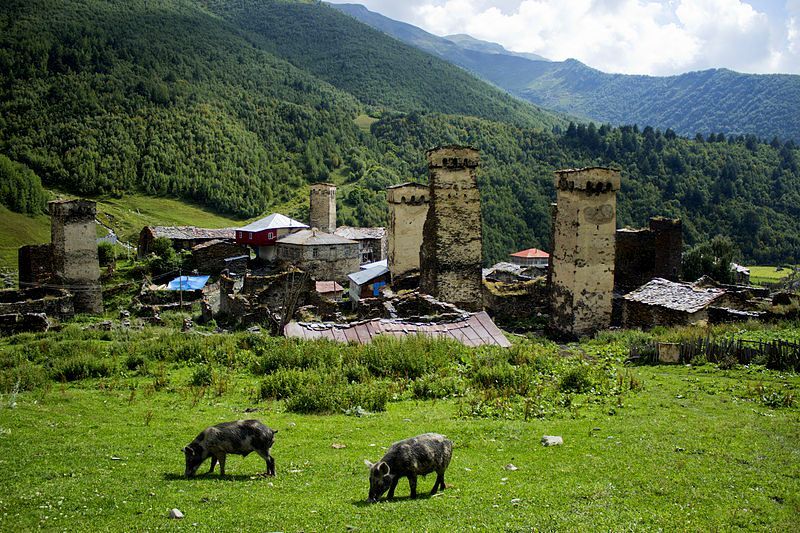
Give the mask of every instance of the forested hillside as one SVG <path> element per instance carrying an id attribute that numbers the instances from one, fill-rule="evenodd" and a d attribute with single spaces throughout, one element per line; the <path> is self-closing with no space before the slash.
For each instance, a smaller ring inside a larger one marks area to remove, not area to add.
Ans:
<path id="1" fill-rule="evenodd" d="M 615 164 L 625 170 L 619 221 L 641 226 L 651 214 L 683 215 L 689 244 L 721 232 L 733 237 L 748 259 L 764 262 L 799 261 L 800 155 L 794 143 L 762 143 L 754 137 L 709 136 L 708 141 L 680 139 L 670 130 L 577 126 L 509 96 L 449 64 L 396 41 L 316 2 L 233 0 L 117 0 L 13 0 L 0 3 L 0 155 L 0 170 L 10 177 L 8 187 L 0 188 L 0 202 L 16 211 L 38 212 L 45 198 L 41 185 L 81 195 L 123 196 L 132 192 L 190 200 L 237 217 L 257 216 L 277 207 L 304 205 L 308 183 L 329 179 L 340 185 L 340 223 L 369 225 L 386 223 L 385 186 L 413 179 L 426 180 L 424 151 L 439 143 L 469 143 L 481 149 L 486 263 L 491 263 L 522 246 L 548 246 L 553 169 L 588 164 Z"/>
<path id="2" fill-rule="evenodd" d="M 667 77 L 639 76 L 603 73 L 572 59 L 561 62 L 543 61 L 495 48 L 479 47 L 464 38 L 441 38 L 408 24 L 393 20 L 354 4 L 332 4 L 338 9 L 394 37 L 459 65 L 511 93 L 543 107 L 602 122 L 671 128 L 680 134 L 691 136 L 700 133 L 752 134 L 769 139 L 775 136 L 800 142 L 800 75 L 756 75 L 739 73 L 724 69 L 708 70 Z"/>

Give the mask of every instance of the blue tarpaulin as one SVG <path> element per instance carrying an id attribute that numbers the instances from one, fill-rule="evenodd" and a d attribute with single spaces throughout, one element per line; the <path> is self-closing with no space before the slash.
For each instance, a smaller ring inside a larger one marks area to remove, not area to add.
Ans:
<path id="1" fill-rule="evenodd" d="M 168 285 L 168 290 L 200 290 L 205 286 L 210 276 L 181 276 L 170 281 Z"/>

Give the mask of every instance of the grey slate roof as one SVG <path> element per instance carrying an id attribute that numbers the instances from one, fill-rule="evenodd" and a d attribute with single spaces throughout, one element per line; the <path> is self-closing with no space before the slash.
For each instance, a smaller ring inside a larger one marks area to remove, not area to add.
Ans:
<path id="1" fill-rule="evenodd" d="M 376 239 L 383 239 L 386 235 L 386 229 L 383 227 L 361 228 L 346 226 L 339 226 L 334 232 L 334 234 L 344 238 L 353 240 Z"/>
<path id="2" fill-rule="evenodd" d="M 674 282 L 661 278 L 656 278 L 624 296 L 626 300 L 647 305 L 658 306 L 682 312 L 694 313 L 707 307 L 727 292 L 723 289 L 715 288 L 700 288 L 692 284 Z"/>
<path id="3" fill-rule="evenodd" d="M 288 244 L 308 246 L 351 244 L 357 244 L 357 242 L 313 228 L 313 229 L 302 230 L 278 239 L 277 244 Z"/>
<path id="4" fill-rule="evenodd" d="M 190 226 L 171 226 L 167 227 L 161 226 L 149 227 L 155 238 L 163 237 L 173 240 L 217 239 L 235 239 L 235 229 L 231 228 L 215 229 L 209 229 Z"/>
<path id="5" fill-rule="evenodd" d="M 299 229 L 308 228 L 309 226 L 298 221 L 278 213 L 274 213 L 259 220 L 253 222 L 241 228 L 237 229 L 241 231 L 255 232 L 273 229 Z"/>

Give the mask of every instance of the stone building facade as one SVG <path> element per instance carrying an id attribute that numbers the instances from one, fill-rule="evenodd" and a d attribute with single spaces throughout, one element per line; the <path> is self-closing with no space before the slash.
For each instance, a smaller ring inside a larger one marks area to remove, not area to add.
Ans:
<path id="1" fill-rule="evenodd" d="M 458 146 L 446 146 L 429 151 L 427 155 L 430 173 L 429 184 L 430 205 L 423 229 L 423 241 L 420 259 L 420 291 L 467 310 L 478 310 L 482 308 L 482 232 L 480 194 L 477 184 L 476 174 L 479 163 L 479 152 L 473 148 Z"/>
<path id="2" fill-rule="evenodd" d="M 359 242 L 361 255 L 360 262 L 366 264 L 381 261 L 387 258 L 387 235 L 386 228 L 382 227 L 373 227 L 363 228 L 347 226 L 342 226 L 337 228 L 334 234 L 343 238 Z"/>
<path id="3" fill-rule="evenodd" d="M 423 227 L 428 214 L 430 195 L 428 186 L 416 183 L 406 183 L 387 188 L 387 199 L 389 210 L 388 245 L 388 265 L 393 279 L 402 276 L 418 272 L 420 267 L 420 251 L 423 240 Z"/>
<path id="4" fill-rule="evenodd" d="M 303 230 L 280 239 L 277 243 L 277 260 L 286 267 L 293 266 L 309 274 L 314 280 L 332 280 L 342 284 L 346 283 L 348 273 L 359 271 L 360 259 L 360 247 L 358 242 L 323 232 L 315 228 L 307 230 Z"/>
<path id="5" fill-rule="evenodd" d="M 317 183 L 310 186 L 310 224 L 312 228 L 317 228 L 326 233 L 333 233 L 336 229 L 336 186 L 329 183 Z"/>
<path id="6" fill-rule="evenodd" d="M 616 217 L 616 194 L 620 187 L 620 171 L 598 167 L 581 169 L 557 171 L 555 177 L 557 201 L 554 211 L 553 230 L 553 251 L 551 255 L 550 277 L 551 287 L 551 329 L 561 337 L 581 337 L 609 327 L 611 323 L 614 280 Z"/>
<path id="7" fill-rule="evenodd" d="M 96 238 L 96 203 L 87 200 L 50 201 L 52 261 L 54 279 L 74 293 L 74 305 L 76 313 L 103 313 L 102 293 L 100 282 L 100 272 Z"/>
<path id="8" fill-rule="evenodd" d="M 620 228 L 616 233 L 615 270 L 615 292 L 622 294 L 630 292 L 655 278 L 661 278 L 677 282 L 680 278 L 682 250 L 682 225 L 679 219 L 657 217 L 650 220 L 649 228 L 639 229 Z"/>
<path id="9" fill-rule="evenodd" d="M 249 257 L 250 251 L 248 247 L 238 244 L 234 241 L 230 240 L 213 240 L 196 246 L 191 249 L 192 266 L 201 273 L 210 274 L 215 274 L 230 268 L 230 261 L 225 260 L 236 258 L 244 258 L 245 262 Z"/>

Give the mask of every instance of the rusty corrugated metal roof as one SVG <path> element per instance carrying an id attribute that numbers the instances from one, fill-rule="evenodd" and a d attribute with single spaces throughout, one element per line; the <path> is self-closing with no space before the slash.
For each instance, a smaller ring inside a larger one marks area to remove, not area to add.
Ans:
<path id="1" fill-rule="evenodd" d="M 447 323 L 413 323 L 390 319 L 376 319 L 348 324 L 310 323 L 291 322 L 284 327 L 284 336 L 309 340 L 325 339 L 337 342 L 352 342 L 365 345 L 378 335 L 389 335 L 397 337 L 418 334 L 434 337 L 453 339 L 467 346 L 493 345 L 507 347 L 512 346 L 503 333 L 494 323 L 487 313 L 482 311 L 471 315 L 461 320 Z"/>

